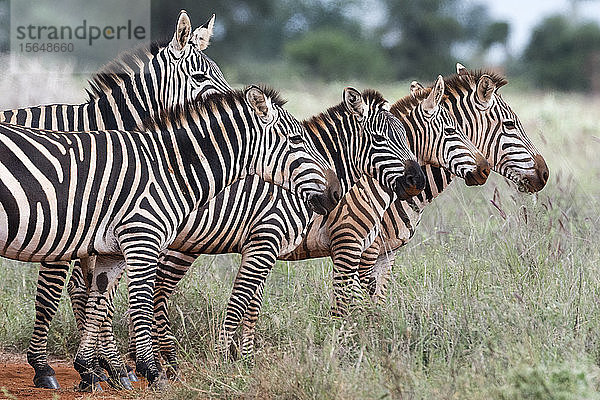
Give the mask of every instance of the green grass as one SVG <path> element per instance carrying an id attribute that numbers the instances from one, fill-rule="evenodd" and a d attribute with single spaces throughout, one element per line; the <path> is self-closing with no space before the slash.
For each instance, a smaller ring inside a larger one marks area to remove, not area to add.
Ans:
<path id="1" fill-rule="evenodd" d="M 343 322 L 331 318 L 331 262 L 328 258 L 296 263 L 277 263 L 267 282 L 263 312 L 257 328 L 257 352 L 254 367 L 239 362 L 221 363 L 212 350 L 240 256 L 200 257 L 173 297 L 171 310 L 187 385 L 175 385 L 157 398 L 186 400 L 190 397 L 336 399 L 596 399 L 600 388 L 600 246 L 599 242 L 600 150 L 600 99 L 558 94 L 519 94 L 506 88 L 505 98 L 515 107 L 531 138 L 545 156 L 552 176 L 548 185 L 538 196 L 523 195 L 497 175 L 481 188 L 468 188 L 458 181 L 427 210 L 414 238 L 397 256 L 387 303 L 354 312 Z M 32 326 L 36 266 L 4 260 L 0 275 L 0 349 L 24 352 Z M 289 109 L 302 118 L 340 101 L 343 84 L 332 84 L 325 87 L 294 87 L 283 92 L 290 100 Z M 50 337 L 51 354 L 70 356 L 78 344 L 72 314 L 63 300 Z M 114 325 L 121 345 L 126 346 L 126 320 L 118 317 Z M 408 90 L 405 83 L 382 91 L 390 99 L 398 98 Z M 120 313 L 126 308 L 123 287 L 117 299 Z M 490 202 L 495 194 L 504 216 Z"/>

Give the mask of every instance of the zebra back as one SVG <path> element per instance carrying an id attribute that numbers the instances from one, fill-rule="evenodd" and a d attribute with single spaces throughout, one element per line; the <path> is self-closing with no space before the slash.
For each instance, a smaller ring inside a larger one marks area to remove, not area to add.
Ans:
<path id="1" fill-rule="evenodd" d="M 215 92 L 225 92 L 231 90 L 218 66 L 202 52 L 207 48 L 214 24 L 214 16 L 204 25 L 192 32 L 190 20 L 186 12 L 181 11 L 173 38 L 170 42 L 153 42 L 123 53 L 105 66 L 89 80 L 88 101 L 77 105 L 60 104 L 44 105 L 3 111 L 0 115 L 0 121 L 29 127 L 63 131 L 83 131 L 113 129 L 130 130 L 141 129 L 144 121 L 175 105 L 180 105 Z"/>

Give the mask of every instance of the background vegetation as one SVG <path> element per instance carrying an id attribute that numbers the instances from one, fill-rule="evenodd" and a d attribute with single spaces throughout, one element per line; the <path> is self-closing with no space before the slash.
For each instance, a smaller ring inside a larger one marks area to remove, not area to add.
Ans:
<path id="1" fill-rule="evenodd" d="M 500 68 L 512 82 L 502 91 L 549 164 L 551 178 L 546 188 L 537 196 L 520 195 L 513 185 L 494 175 L 483 188 L 468 188 L 458 181 L 427 210 L 413 240 L 398 254 L 387 303 L 375 307 L 368 304 L 344 321 L 331 319 L 331 263 L 328 258 L 295 263 L 277 263 L 268 280 L 262 317 L 257 328 L 257 353 L 254 367 L 238 361 L 223 364 L 212 351 L 240 256 L 200 257 L 171 300 L 171 311 L 183 363 L 184 384 L 173 385 L 166 393 L 144 395 L 164 399 L 210 398 L 391 399 L 600 399 L 600 246 L 599 242 L 600 152 L 599 92 L 600 44 L 597 25 L 568 15 L 548 18 L 536 28 L 523 54 L 508 54 Z M 452 74 L 457 57 L 471 68 L 482 67 L 492 46 L 507 49 L 510 21 L 492 21 L 485 6 L 450 0 L 348 0 L 166 1 L 152 0 L 153 37 L 170 38 L 178 10 L 188 9 L 195 27 L 214 11 L 218 16 L 214 40 L 207 53 L 218 62 L 234 86 L 262 80 L 278 87 L 289 100 L 288 109 L 302 119 L 341 101 L 342 88 L 349 84 L 380 89 L 390 101 L 406 95 L 410 78 L 429 82 L 438 74 Z M 0 351 L 24 353 L 31 333 L 37 265 L 1 260 L 0 276 Z M 33 65 L 0 80 L 3 108 L 43 103 L 83 101 L 86 76 L 72 74 L 67 66 L 63 74 L 46 74 L 43 65 Z M 54 356 L 71 357 L 79 343 L 68 301 L 63 299 L 51 330 L 49 349 Z M 120 288 L 115 329 L 124 351 L 127 336 L 125 291 Z M 0 1 L 0 41 L 5 50 L 9 46 L 2 30 L 6 25 L 8 1 Z M 382 11 L 375 25 L 364 20 L 374 9 Z"/>
<path id="2" fill-rule="evenodd" d="M 378 307 L 366 305 L 343 322 L 331 319 L 331 264 L 329 259 L 277 264 L 267 282 L 263 314 L 258 325 L 255 366 L 236 361 L 223 364 L 212 351 L 239 260 L 239 256 L 200 257 L 172 299 L 171 310 L 180 347 L 185 384 L 174 385 L 165 393 L 146 396 L 168 399 L 222 397 L 328 399 L 600 399 L 600 285 L 599 204 L 600 159 L 596 156 L 600 146 L 600 123 L 593 113 L 581 113 L 581 109 L 600 109 L 600 99 L 575 95 L 545 94 L 511 89 L 510 85 L 503 89 L 505 98 L 519 114 L 527 132 L 545 156 L 552 176 L 548 185 L 538 196 L 522 195 L 495 174 L 483 188 L 469 188 L 457 181 L 427 210 L 413 240 L 398 254 L 388 302 Z M 2 259 L 0 283 L 0 349 L 24 353 L 32 327 L 36 266 Z M 303 118 L 340 101 L 343 84 L 316 85 L 309 91 L 289 85 L 285 91 L 291 111 Z M 51 329 L 50 353 L 70 358 L 78 343 L 74 319 L 65 299 Z M 119 291 L 116 330 L 123 350 L 127 339 L 125 291 Z M 407 92 L 408 84 L 380 86 L 386 98 L 397 99 Z M 493 198 L 502 211 L 490 203 Z"/>
<path id="3" fill-rule="evenodd" d="M 208 54 L 223 66 L 229 79 L 235 82 L 248 82 L 298 79 L 303 82 L 306 76 L 324 81 L 356 79 L 377 82 L 418 79 L 432 79 L 441 71 L 450 71 L 458 58 L 465 63 L 484 64 L 491 51 L 501 55 L 495 67 L 524 82 L 547 88 L 571 91 L 600 92 L 600 26 L 577 12 L 577 4 L 596 0 L 570 0 L 571 11 L 563 15 L 549 16 L 535 28 L 523 53 L 514 53 L 508 46 L 512 21 L 493 20 L 485 3 L 481 1 L 433 0 L 227 0 L 220 1 L 198 0 L 151 0 L 151 31 L 153 39 L 166 39 L 172 36 L 177 15 L 181 8 L 190 12 L 194 26 L 201 24 L 213 13 L 217 15 L 215 35 Z M 10 5 L 8 0 L 0 0 L 0 49 L 9 50 L 8 36 Z M 44 10 L 45 15 L 58 11 L 50 7 Z"/>

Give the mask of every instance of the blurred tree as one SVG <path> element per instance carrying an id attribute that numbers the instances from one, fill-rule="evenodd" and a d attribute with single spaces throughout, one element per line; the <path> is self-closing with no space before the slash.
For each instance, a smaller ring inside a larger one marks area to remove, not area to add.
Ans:
<path id="1" fill-rule="evenodd" d="M 532 80 L 542 87 L 570 90 L 600 91 L 600 25 L 591 22 L 579 23 L 562 16 L 554 16 L 545 19 L 535 28 L 528 45 L 523 55 L 523 68 Z"/>
<path id="2" fill-rule="evenodd" d="M 312 75 L 317 75 L 328 80 L 362 79 L 371 81 L 389 78 L 389 64 L 385 53 L 381 47 L 374 46 L 372 42 L 362 39 L 356 35 L 350 35 L 341 30 L 333 29 L 323 29 L 309 32 L 301 38 L 290 42 L 285 46 L 284 55 L 292 62 L 305 66 Z"/>
<path id="3" fill-rule="evenodd" d="M 241 58 L 256 60 L 272 60 L 281 57 L 284 44 L 288 39 L 297 37 L 310 30 L 326 26 L 335 26 L 343 30 L 350 31 L 358 26 L 350 17 L 346 16 L 344 10 L 358 0 L 255 0 L 251 1 L 233 0 L 214 1 L 200 0 L 152 0 L 152 12 L 153 34 L 154 38 L 169 38 L 172 34 L 179 9 L 186 9 L 190 15 L 194 26 L 204 23 L 212 13 L 216 13 L 216 33 L 213 41 L 219 44 L 210 49 L 210 54 L 223 63 L 235 62 Z"/>
<path id="4" fill-rule="evenodd" d="M 508 38 L 509 32 L 509 24 L 506 22 L 494 22 L 486 27 L 480 40 L 480 46 L 485 49 L 490 47 L 495 44 L 506 46 Z"/>
<path id="5" fill-rule="evenodd" d="M 386 20 L 382 27 L 382 36 L 384 44 L 388 49 L 394 63 L 396 77 L 402 79 L 413 77 L 431 79 L 438 74 L 452 71 L 456 62 L 453 52 L 458 45 L 465 45 L 484 51 L 495 42 L 505 42 L 508 34 L 508 24 L 504 22 L 492 24 L 485 5 L 461 2 L 454 0 L 382 0 L 387 10 Z"/>

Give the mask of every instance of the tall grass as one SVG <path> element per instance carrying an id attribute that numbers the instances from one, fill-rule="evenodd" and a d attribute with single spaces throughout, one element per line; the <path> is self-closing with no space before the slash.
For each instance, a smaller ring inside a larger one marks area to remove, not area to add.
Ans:
<path id="1" fill-rule="evenodd" d="M 276 264 L 266 284 L 264 308 L 257 328 L 256 358 L 252 366 L 239 361 L 222 363 L 212 351 L 240 256 L 200 257 L 179 287 L 171 302 L 171 315 L 179 345 L 185 384 L 175 385 L 157 398 L 221 397 L 226 398 L 375 399 L 392 398 L 413 399 L 597 399 L 600 386 L 600 270 L 599 217 L 600 135 L 600 99 L 570 95 L 517 93 L 502 89 L 548 163 L 551 177 L 547 186 L 538 196 L 522 195 L 501 177 L 494 175 L 483 188 L 468 188 L 458 180 L 428 208 L 413 240 L 398 253 L 387 303 L 380 306 L 366 305 L 343 321 L 331 319 L 331 263 L 329 259 Z M 0 287 L 0 346 L 6 350 L 25 351 L 32 323 L 36 266 L 2 260 Z M 324 87 L 297 87 L 283 91 L 290 100 L 288 108 L 302 118 L 340 101 L 342 85 L 334 84 Z M 71 355 L 77 344 L 72 315 L 64 300 L 52 328 L 49 347 L 53 355 Z M 127 330 L 124 317 L 114 321 L 121 346 L 125 346 Z M 406 93 L 406 84 L 384 89 L 384 95 L 393 100 Z M 119 316 L 127 309 L 123 287 L 117 297 Z"/>

